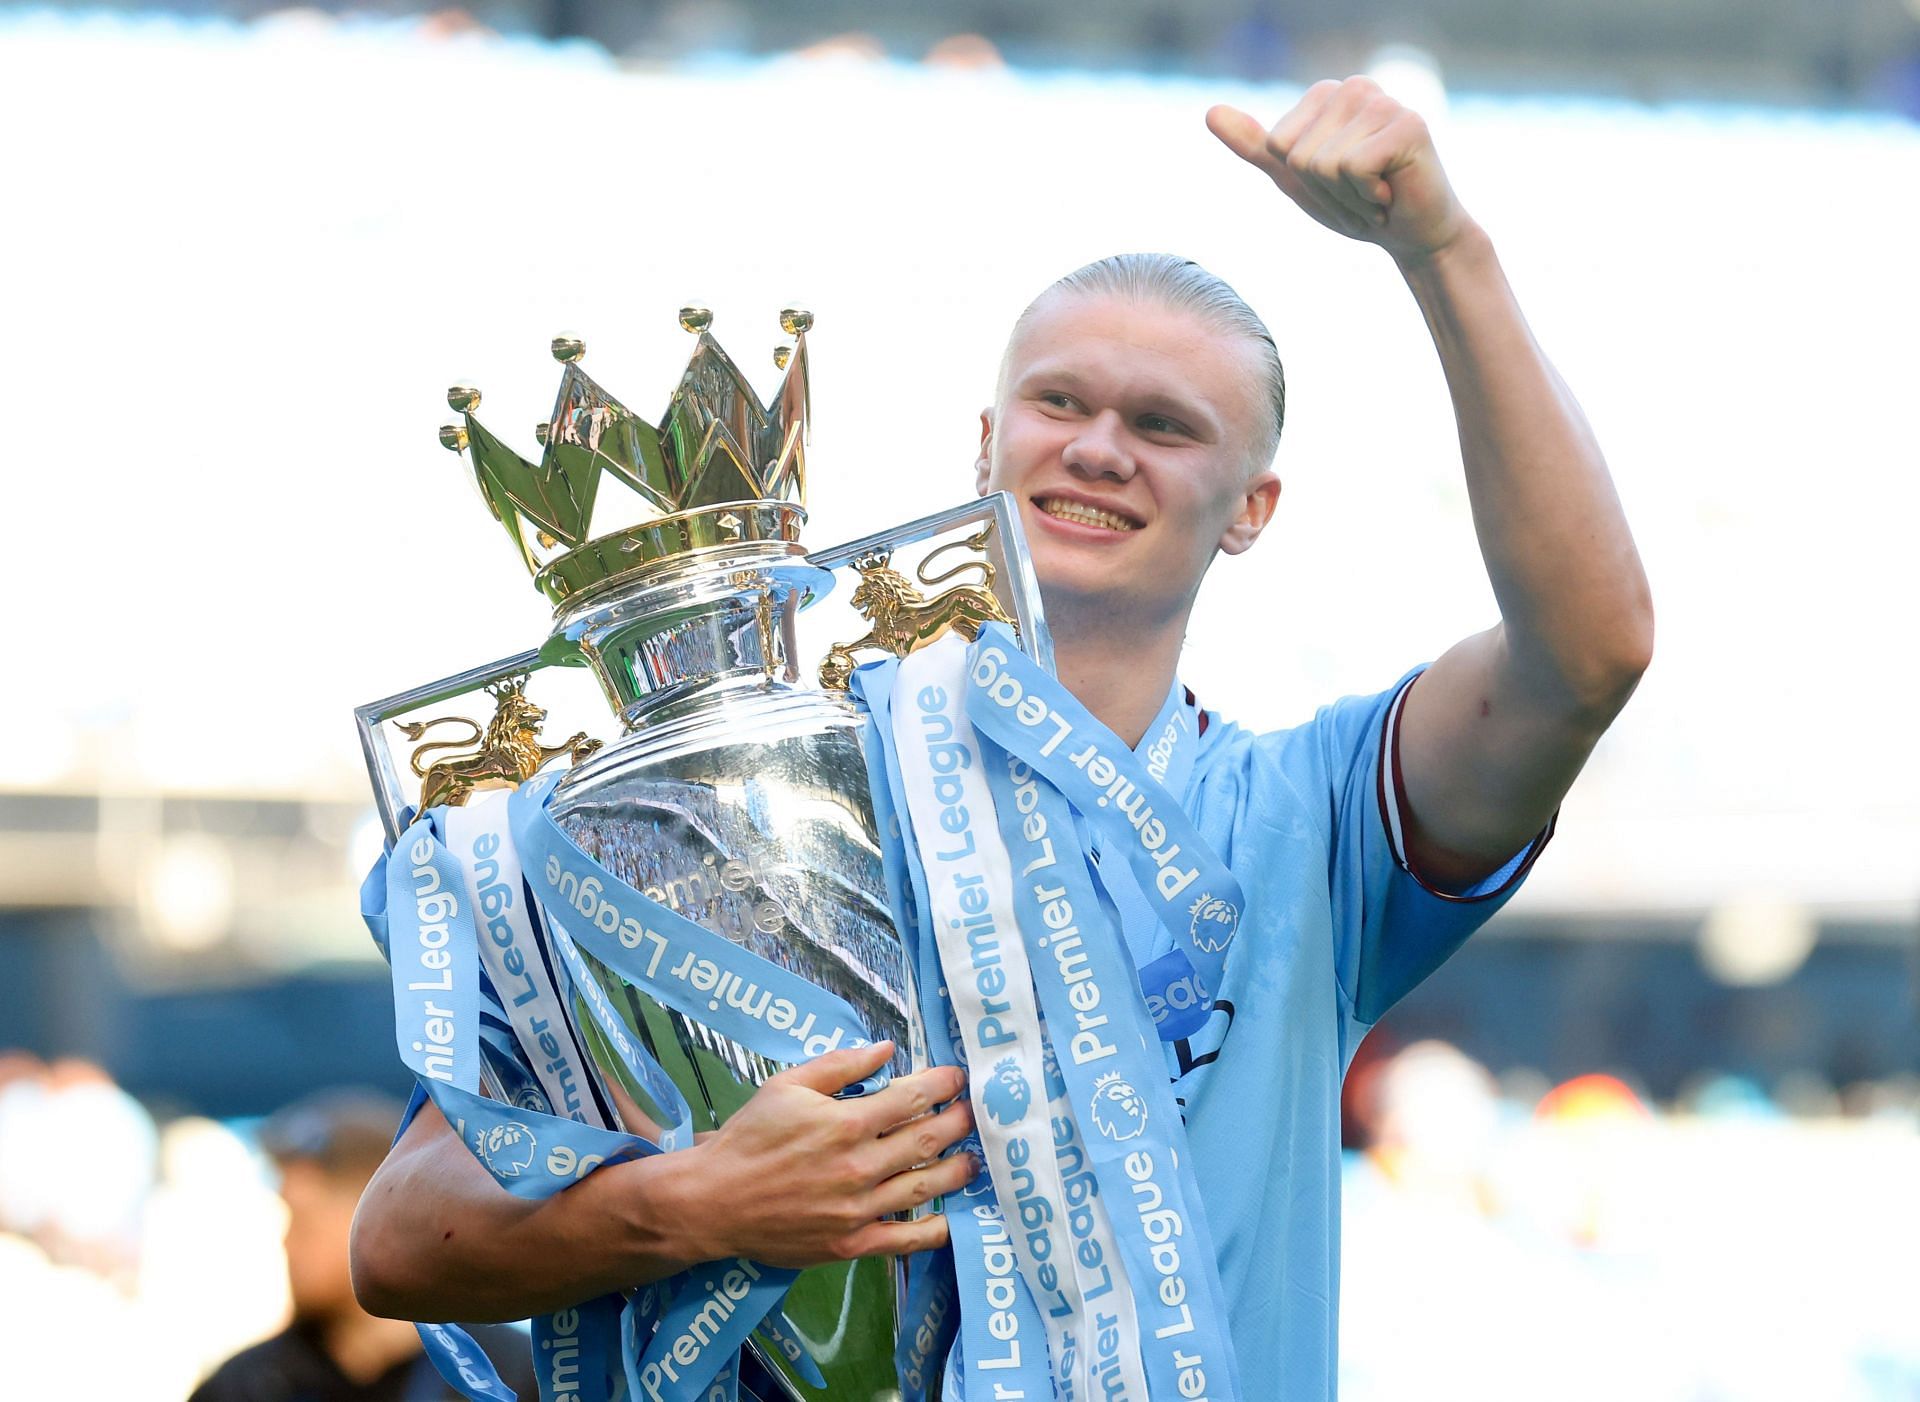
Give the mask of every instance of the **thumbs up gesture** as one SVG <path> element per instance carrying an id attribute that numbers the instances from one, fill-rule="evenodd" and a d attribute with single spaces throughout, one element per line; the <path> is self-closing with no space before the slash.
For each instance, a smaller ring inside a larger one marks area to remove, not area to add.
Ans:
<path id="1" fill-rule="evenodd" d="M 1290 198 L 1317 221 L 1349 237 L 1378 244 L 1403 263 L 1429 260 L 1472 226 L 1451 188 L 1424 121 L 1364 76 L 1341 81 L 1324 80 L 1311 86 L 1293 108 L 1268 130 L 1255 117 L 1227 105 L 1216 106 L 1207 113 L 1208 128 L 1232 151 L 1267 174 Z"/>

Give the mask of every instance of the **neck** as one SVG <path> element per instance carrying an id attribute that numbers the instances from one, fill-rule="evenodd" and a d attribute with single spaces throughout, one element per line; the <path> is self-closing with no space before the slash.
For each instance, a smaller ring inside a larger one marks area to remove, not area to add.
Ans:
<path id="1" fill-rule="evenodd" d="M 324 1348 L 342 1374 L 357 1384 L 371 1383 L 399 1364 L 420 1352 L 421 1347 L 415 1327 L 407 1322 L 372 1316 L 355 1306 L 346 1309 L 320 1323 L 319 1331 Z"/>
<path id="2" fill-rule="evenodd" d="M 1096 607 L 1078 611 L 1069 603 L 1047 599 L 1046 604 L 1059 680 L 1091 713 L 1130 746 L 1137 745 L 1160 710 L 1173 683 L 1184 638 L 1186 611 L 1155 625 L 1123 622 Z"/>

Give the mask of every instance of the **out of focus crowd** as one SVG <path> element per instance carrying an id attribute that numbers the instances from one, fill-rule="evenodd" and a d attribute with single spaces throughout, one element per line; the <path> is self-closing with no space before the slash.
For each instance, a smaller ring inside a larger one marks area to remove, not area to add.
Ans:
<path id="1" fill-rule="evenodd" d="M 235 1129 L 190 1116 L 162 1126 L 98 1067 L 80 1060 L 41 1061 L 22 1053 L 0 1056 L 0 1321 L 10 1343 L 0 1350 L 0 1396 L 181 1398 L 222 1358 L 278 1329 L 289 1314 L 289 1290 L 281 1243 L 287 1215 L 254 1151 Z"/>
<path id="2" fill-rule="evenodd" d="M 434 1375 L 411 1324 L 367 1316 L 353 1297 L 348 1252 L 350 1225 L 358 1197 L 385 1153 L 403 1108 L 388 1096 L 352 1090 L 316 1092 L 262 1120 L 230 1126 L 188 1115 L 162 1125 L 95 1064 L 0 1052 L 0 1398 L 63 1397 L 142 1402 L 428 1402 L 458 1396 Z M 492 1328 L 481 1335 L 505 1378 L 525 1399 L 535 1396 L 524 1334 Z"/>
<path id="3" fill-rule="evenodd" d="M 1634 1397 L 1642 1402 L 1888 1402 L 1920 1396 L 1920 1318 L 1912 1286 L 1920 1251 L 1920 1081 L 1892 1079 L 1838 1094 L 1703 1076 L 1674 1105 L 1654 1105 L 1623 1080 L 1597 1073 L 1555 1085 L 1523 1070 L 1498 1077 L 1449 1044 L 1428 1040 L 1400 1048 L 1385 1034 L 1368 1041 L 1347 1082 L 1341 1390 L 1345 1401 Z M 291 1378 L 315 1397 L 440 1396 L 407 1326 L 367 1318 L 351 1299 L 345 1244 L 353 1204 L 390 1138 L 400 1107 L 388 1098 L 349 1091 L 314 1094 L 260 1122 L 179 1117 L 162 1124 L 95 1065 L 1 1053 L 0 1067 L 0 1397 L 54 1395 L 150 1402 L 282 1396 Z"/>
<path id="4" fill-rule="evenodd" d="M 1897 1077 L 1836 1091 L 1809 1078 L 1766 1089 L 1741 1077 L 1700 1074 L 1671 1106 L 1655 1105 L 1618 1077 L 1590 1073 L 1554 1086 L 1524 1070 L 1500 1076 L 1439 1040 L 1397 1048 L 1381 1040 L 1365 1044 L 1347 1080 L 1341 1335 L 1343 1402 L 1453 1398 L 1670 1399 L 1674 1402 L 1862 1402 L 1920 1397 L 1920 1318 L 1913 1283 L 1920 1256 L 1920 1212 L 1910 1188 L 1920 1171 L 1920 1080 Z"/>

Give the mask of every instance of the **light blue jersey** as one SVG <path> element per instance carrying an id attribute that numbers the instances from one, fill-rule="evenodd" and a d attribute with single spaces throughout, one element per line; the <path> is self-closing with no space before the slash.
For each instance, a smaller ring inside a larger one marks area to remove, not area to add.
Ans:
<path id="1" fill-rule="evenodd" d="M 1179 687 L 1136 751 L 1148 765 L 1174 750 L 1165 778 L 1215 851 L 1237 876 L 1248 902 L 1212 1015 L 1198 1033 L 1166 1046 L 1170 1074 L 1187 1120 L 1193 1163 L 1217 1249 L 1244 1398 L 1318 1402 L 1335 1396 L 1339 1245 L 1340 1092 L 1346 1066 L 1372 1022 L 1441 963 L 1510 896 L 1550 834 L 1552 826 L 1490 879 L 1457 896 L 1435 892 L 1410 873 L 1402 858 L 1396 734 L 1398 711 L 1417 671 L 1383 694 L 1340 700 L 1300 727 L 1257 736 L 1197 710 Z M 1142 918 L 1125 864 L 1108 861 L 1101 874 L 1113 890 L 1136 963 L 1171 946 L 1157 921 Z"/>

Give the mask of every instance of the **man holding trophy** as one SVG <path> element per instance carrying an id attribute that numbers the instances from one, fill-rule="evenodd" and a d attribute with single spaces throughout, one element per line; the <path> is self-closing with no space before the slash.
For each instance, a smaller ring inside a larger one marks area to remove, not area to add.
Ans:
<path id="1" fill-rule="evenodd" d="M 1271 336 L 1226 284 L 1181 259 L 1129 256 L 1089 265 L 1044 291 L 1015 324 L 978 448 L 977 489 L 1015 502 L 1053 639 L 1056 687 L 988 620 L 935 647 L 918 638 L 853 682 L 872 718 L 876 829 L 921 1020 L 893 1021 L 861 984 L 878 955 L 813 966 L 782 948 L 766 957 L 826 991 L 818 1008 L 795 993 L 786 1021 L 861 1029 L 805 1058 L 759 1049 L 764 1024 L 718 1038 L 679 1022 L 648 1046 L 663 1064 L 680 1044 L 751 1071 L 697 1139 L 674 1128 L 687 1098 L 620 1047 L 620 978 L 680 1007 L 633 973 L 654 929 L 567 884 L 576 850 L 655 901 L 684 889 L 586 830 L 588 802 L 543 778 L 502 799 L 408 828 L 386 879 L 396 984 L 428 898 L 442 848 L 479 853 L 465 880 L 514 843 L 529 887 L 551 913 L 552 989 L 542 993 L 509 951 L 491 985 L 591 1006 L 575 1048 L 605 1072 L 577 1121 L 653 1142 L 580 1141 L 605 1161 L 558 1191 L 521 1189 L 548 1147 L 515 1156 L 529 1123 L 490 1121 L 504 1088 L 447 1099 L 432 1048 L 454 1002 L 425 1003 L 427 1039 L 401 1045 L 430 1095 L 366 1193 L 355 1228 L 356 1286 L 369 1309 L 410 1319 L 536 1318 L 536 1357 L 573 1348 L 579 1305 L 727 1261 L 738 1268 L 703 1280 L 707 1297 L 759 1301 L 760 1279 L 877 1256 L 911 1260 L 895 1356 L 901 1394 L 927 1396 L 943 1369 L 949 1396 L 1332 1397 L 1336 1371 L 1339 1091 L 1346 1064 L 1369 1027 L 1499 907 L 1547 841 L 1560 800 L 1647 666 L 1653 638 L 1649 590 L 1602 458 L 1574 400 L 1532 339 L 1486 235 L 1456 201 L 1421 119 L 1358 78 L 1318 84 L 1271 130 L 1230 107 L 1208 113 L 1212 132 L 1322 224 L 1388 251 L 1427 318 L 1454 402 L 1476 531 L 1502 619 L 1376 696 L 1343 700 L 1295 730 L 1255 736 L 1202 709 L 1175 677 L 1187 620 L 1211 559 L 1251 548 L 1276 509 L 1284 383 Z M 470 416 L 450 441 L 471 451 L 496 513 L 537 523 L 542 549 L 522 544 L 578 645 L 631 723 L 687 650 L 684 632 L 657 632 L 624 670 L 600 665 L 622 646 L 577 576 L 559 515 L 490 467 L 502 451 Z M 746 1388 L 803 1397 L 842 1396 L 817 1331 L 758 1304 L 768 1369 Z M 640 1338 L 630 1393 L 678 1397 L 696 1365 Z M 692 925 L 761 878 L 723 854 L 690 904 L 667 900 Z M 665 1340 L 696 1285 L 628 1299 L 625 1329 Z M 771 687 L 784 584 L 769 567 L 757 617 Z M 1112 955 L 1137 993 L 1140 1035 L 1095 988 Z M 697 796 L 678 800 L 690 829 L 731 831 Z M 1049 1145 L 1018 1137 L 1029 1110 L 1057 1107 Z M 547 1077 L 525 1102 L 559 1110 L 573 1085 Z M 730 646 L 752 643 L 753 606 L 742 604 Z M 588 1397 L 572 1372 L 543 1392 Z"/>

